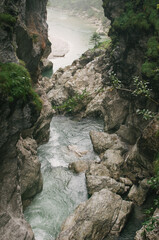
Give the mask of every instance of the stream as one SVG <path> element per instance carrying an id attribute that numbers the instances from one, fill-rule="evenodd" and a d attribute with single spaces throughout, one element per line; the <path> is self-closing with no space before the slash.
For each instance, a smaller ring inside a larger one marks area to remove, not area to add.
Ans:
<path id="1" fill-rule="evenodd" d="M 88 198 L 85 182 L 85 176 L 83 173 L 79 174 L 72 173 L 68 168 L 69 163 L 79 160 L 83 160 L 87 161 L 92 160 L 99 161 L 99 157 L 95 154 L 90 140 L 89 133 L 92 130 L 103 131 L 103 124 L 102 120 L 86 119 L 78 121 L 69 117 L 61 116 L 54 116 L 51 122 L 50 129 L 50 138 L 48 143 L 43 145 L 38 148 L 38 156 L 41 163 L 41 169 L 44 183 L 42 192 L 35 197 L 29 207 L 24 211 L 25 218 L 30 224 L 35 235 L 36 240 L 55 240 L 60 230 L 61 225 L 64 221 L 77 206 Z M 66 44 L 63 45 L 70 48 L 65 57 L 49 58 L 54 63 L 54 72 L 59 68 L 71 64 L 73 60 L 79 58 L 81 54 L 89 48 L 89 39 L 95 29 L 91 26 L 80 19 L 70 16 L 63 12 L 57 12 L 51 8 L 48 8 L 48 19 L 50 40 L 54 36 L 58 39 L 64 40 Z M 124 240 L 133 240 L 136 230 L 140 228 L 143 216 L 141 208 L 135 208 L 133 213 L 125 229 L 117 239 Z M 78 152 L 86 152 L 81 156 L 79 156 Z"/>
<path id="2" fill-rule="evenodd" d="M 79 122 L 71 119 L 72 118 L 61 116 L 55 116 L 52 120 L 50 128 L 50 139 L 48 143 L 43 145 L 38 148 L 38 154 L 41 165 L 44 183 L 43 191 L 35 197 L 30 206 L 25 210 L 25 218 L 31 225 L 37 240 L 54 240 L 59 232 L 62 223 L 73 210 L 83 201 L 87 200 L 87 192 L 85 182 L 85 177 L 84 173 L 79 174 L 75 174 L 68 170 L 68 164 L 79 159 L 88 161 L 89 160 L 99 160 L 98 156 L 94 153 L 89 134 L 90 130 L 97 130 L 99 131 L 103 129 L 103 123 L 101 120 L 85 119 Z M 86 152 L 80 158 L 76 152 L 69 150 L 71 146 L 75 146 L 79 152 Z"/>

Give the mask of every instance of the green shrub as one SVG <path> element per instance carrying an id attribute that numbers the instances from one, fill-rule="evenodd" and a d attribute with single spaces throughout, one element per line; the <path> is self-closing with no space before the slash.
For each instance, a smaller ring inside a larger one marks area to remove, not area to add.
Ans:
<path id="1" fill-rule="evenodd" d="M 106 49 L 110 46 L 111 42 L 111 41 L 112 40 L 108 39 L 104 41 L 99 43 L 99 44 L 98 48 L 102 49 Z"/>
<path id="2" fill-rule="evenodd" d="M 82 101 L 88 97 L 88 91 L 87 93 L 85 89 L 82 93 L 83 94 L 79 94 L 77 93 L 72 97 L 68 98 L 64 103 L 58 106 L 53 106 L 52 105 L 53 109 L 60 111 L 58 112 L 64 112 L 64 111 L 69 113 L 73 112 L 78 105 L 82 103 Z"/>
<path id="3" fill-rule="evenodd" d="M 94 45 L 94 48 L 97 48 L 99 46 L 101 38 L 100 34 L 99 34 L 96 32 L 94 32 L 90 38 L 90 43 Z"/>
<path id="4" fill-rule="evenodd" d="M 30 75 L 26 68 L 23 66 L 19 65 L 15 63 L 0 63 L 0 89 L 1 97 L 6 99 L 10 102 L 14 102 L 18 99 L 22 99 L 23 101 L 27 101 L 29 97 L 30 98 L 31 98 L 33 102 L 36 106 L 39 111 L 41 110 L 42 105 L 41 101 L 39 97 L 35 92 L 32 87 Z"/>
<path id="5" fill-rule="evenodd" d="M 154 58 L 154 59 L 159 57 L 159 43 L 156 36 L 154 36 L 150 38 L 147 45 L 148 46 L 147 55 L 149 57 Z"/>
<path id="6" fill-rule="evenodd" d="M 155 75 L 155 71 L 157 67 L 157 66 L 156 62 L 152 62 L 146 61 L 142 66 L 142 73 L 143 73 L 149 78 L 156 76 Z"/>
<path id="7" fill-rule="evenodd" d="M 1 13 L 0 16 L 0 25 L 4 23 L 8 24 L 9 25 L 14 26 L 16 22 L 16 17 L 13 17 L 12 15 L 5 13 Z"/>

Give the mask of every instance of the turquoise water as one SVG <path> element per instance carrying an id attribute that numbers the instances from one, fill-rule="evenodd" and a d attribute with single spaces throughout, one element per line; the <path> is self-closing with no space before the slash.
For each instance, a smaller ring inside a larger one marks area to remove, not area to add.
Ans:
<path id="1" fill-rule="evenodd" d="M 35 235 L 36 240 L 54 240 L 59 232 L 61 225 L 70 213 L 72 213 L 76 206 L 83 201 L 87 200 L 87 192 L 85 182 L 85 177 L 84 173 L 79 174 L 75 174 L 68 170 L 68 164 L 74 161 L 80 160 L 82 159 L 86 161 L 93 160 L 99 161 L 98 156 L 94 153 L 89 135 L 90 130 L 103 130 L 103 122 L 99 120 L 86 119 L 79 122 L 63 116 L 57 116 L 52 119 L 50 130 L 51 128 L 50 138 L 49 142 L 39 147 L 38 154 L 41 165 L 44 183 L 43 190 L 41 193 L 36 196 L 30 206 L 25 210 L 25 218 L 30 223 Z M 77 150 L 78 151 L 87 153 L 80 157 L 74 152 L 69 150 L 68 146 L 76 146 Z"/>

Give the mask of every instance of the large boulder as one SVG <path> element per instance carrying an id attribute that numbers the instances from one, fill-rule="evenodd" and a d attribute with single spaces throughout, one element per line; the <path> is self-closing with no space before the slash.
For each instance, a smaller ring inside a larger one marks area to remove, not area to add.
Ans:
<path id="1" fill-rule="evenodd" d="M 86 239 L 95 240 L 103 239 L 108 236 L 113 235 L 117 236 L 121 231 L 125 224 L 127 217 L 130 212 L 132 207 L 132 203 L 124 200 L 118 195 L 106 189 L 104 189 L 97 193 L 94 193 L 92 197 L 87 201 L 79 205 L 75 210 L 73 214 L 69 216 L 63 225 L 60 233 L 56 240 L 82 240 Z"/>
<path id="2" fill-rule="evenodd" d="M 82 160 L 78 160 L 78 161 L 73 162 L 69 164 L 68 168 L 74 172 L 77 173 L 86 172 L 84 171 L 88 170 L 89 166 L 89 162 L 87 161 Z"/>
<path id="3" fill-rule="evenodd" d="M 89 169 L 87 173 L 87 174 L 97 176 L 110 176 L 110 173 L 106 166 L 102 163 L 104 162 L 97 163 L 93 162 L 92 161 L 89 167 Z"/>
<path id="4" fill-rule="evenodd" d="M 145 179 L 141 181 L 137 187 L 137 185 L 133 185 L 130 190 L 128 196 L 128 198 L 136 204 L 140 206 L 141 205 L 143 204 L 146 199 L 147 194 L 150 187 L 149 183 L 148 185 L 148 181 L 149 180 Z"/>
<path id="5" fill-rule="evenodd" d="M 107 168 L 107 170 L 108 168 L 111 175 L 111 177 L 116 178 L 114 179 L 119 179 L 119 178 L 122 174 L 122 166 L 124 162 L 124 160 L 122 156 L 121 157 L 121 152 L 120 150 L 108 149 L 104 154 L 102 158 L 103 163 Z"/>
<path id="6" fill-rule="evenodd" d="M 103 132 L 99 132 L 92 130 L 94 131 L 90 131 L 90 137 L 95 151 L 99 154 L 104 152 L 109 149 L 112 149 L 124 151 L 125 147 L 116 134 L 110 134 Z"/>
<path id="7" fill-rule="evenodd" d="M 104 188 L 108 189 L 113 192 L 118 194 L 122 194 L 126 192 L 127 190 L 124 183 L 118 182 L 114 179 L 108 176 L 99 176 L 91 175 L 87 174 L 86 177 L 86 183 L 88 191 L 88 192 L 91 196 L 94 192 L 99 192 L 100 190 Z"/>

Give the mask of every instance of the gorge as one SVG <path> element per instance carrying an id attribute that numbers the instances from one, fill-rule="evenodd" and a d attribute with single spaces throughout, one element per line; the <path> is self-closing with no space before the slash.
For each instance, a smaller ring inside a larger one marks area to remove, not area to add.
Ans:
<path id="1" fill-rule="evenodd" d="M 17 239 L 35 239 L 31 228 L 24 218 L 23 211 L 32 201 L 34 196 L 42 190 L 42 177 L 39 162 L 37 156 L 37 147 L 49 141 L 49 132 L 52 116 L 58 113 L 69 114 L 79 120 L 86 117 L 101 118 L 104 122 L 104 129 L 91 129 L 90 136 L 94 150 L 99 156 L 95 161 L 71 161 L 67 173 L 74 171 L 75 176 L 86 175 L 86 184 L 89 195 L 89 199 L 81 203 L 67 219 L 63 225 L 57 239 L 62 240 L 84 240 L 117 239 L 126 222 L 129 215 L 134 205 L 142 205 L 148 195 L 152 193 L 148 181 L 152 176 L 158 181 L 154 174 L 153 162 L 156 162 L 156 174 L 158 174 L 159 129 L 158 110 L 158 36 L 158 18 L 157 1 L 147 1 L 103 0 L 104 13 L 111 21 L 111 28 L 109 32 L 112 42 L 108 49 L 100 49 L 89 50 L 71 65 L 57 71 L 51 79 L 41 77 L 40 71 L 42 63 L 40 59 L 47 58 L 50 52 L 50 43 L 47 35 L 46 12 L 46 0 L 37 1 L 13 0 L 2 0 L 0 4 L 0 109 L 0 226 L 0 238 L 4 240 Z M 154 216 L 156 220 L 150 232 L 145 226 L 137 234 L 135 239 L 158 239 L 158 205 L 156 205 Z M 142 95 L 135 96 L 136 90 L 134 82 L 136 78 L 136 85 L 146 80 L 151 91 L 151 95 L 143 94 L 147 87 L 142 88 Z M 136 109 L 149 109 L 156 115 L 151 119 L 144 119 L 136 113 Z M 86 150 L 79 150 L 73 147 L 68 149 L 79 155 Z M 55 120 L 62 127 L 62 121 L 55 116 Z M 57 142 L 55 131 L 53 135 L 55 147 Z M 30 78 L 26 69 L 31 73 L 32 85 Z M 23 80 L 27 80 L 27 85 Z"/>

